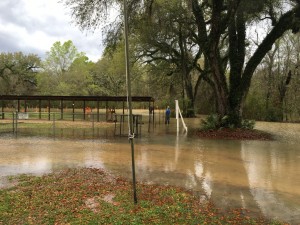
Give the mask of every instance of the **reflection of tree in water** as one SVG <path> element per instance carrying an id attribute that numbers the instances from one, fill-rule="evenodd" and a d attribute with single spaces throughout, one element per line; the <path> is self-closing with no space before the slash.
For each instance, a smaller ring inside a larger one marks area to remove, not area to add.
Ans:
<path id="1" fill-rule="evenodd" d="M 300 216 L 299 195 L 300 197 L 299 182 L 297 186 L 297 179 L 299 176 L 300 166 L 293 152 L 296 150 L 297 146 L 289 145 L 285 143 L 275 145 L 271 142 L 257 142 L 255 149 L 253 145 L 242 144 L 242 159 L 247 161 L 245 167 L 248 175 L 250 191 L 265 216 L 273 218 L 280 217 L 280 219 L 291 223 L 296 223 L 300 221 Z"/>
<path id="2" fill-rule="evenodd" d="M 244 208 L 251 209 L 252 212 L 257 213 L 261 213 L 253 198 L 252 194 L 250 193 L 248 179 L 243 162 L 240 157 L 241 141 L 213 141 L 207 143 L 211 144 L 208 149 L 203 151 L 201 162 L 196 163 L 195 166 L 194 180 L 197 181 L 197 186 L 201 186 L 205 192 L 207 196 L 211 198 L 216 205 L 218 207 L 224 210 L 232 208 Z"/>

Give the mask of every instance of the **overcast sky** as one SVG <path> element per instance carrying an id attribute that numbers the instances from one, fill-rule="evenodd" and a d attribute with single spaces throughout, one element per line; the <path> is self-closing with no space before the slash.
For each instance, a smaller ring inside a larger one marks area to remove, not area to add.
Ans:
<path id="1" fill-rule="evenodd" d="M 49 51 L 54 42 L 59 41 L 63 42 L 71 40 L 80 52 L 85 52 L 91 61 L 97 61 L 101 56 L 103 49 L 101 38 L 101 32 L 99 31 L 92 32 L 82 31 L 72 23 L 72 19 L 67 8 L 64 7 L 62 3 L 58 3 L 58 0 L 0 0 L 0 52 L 16 52 L 20 51 L 26 54 L 33 53 L 44 59 L 46 51 Z"/>

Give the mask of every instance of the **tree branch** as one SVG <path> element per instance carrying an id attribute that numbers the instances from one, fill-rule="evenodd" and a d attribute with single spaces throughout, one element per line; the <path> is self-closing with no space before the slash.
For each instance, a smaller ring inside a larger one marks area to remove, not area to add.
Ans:
<path id="1" fill-rule="evenodd" d="M 287 30 L 291 30 L 295 32 L 299 30 L 300 21 L 299 20 L 300 10 L 300 6 L 298 5 L 293 9 L 289 11 L 283 15 L 281 17 L 273 28 L 267 35 L 260 45 L 258 47 L 255 52 L 249 60 L 245 68 L 244 72 L 242 76 L 242 85 L 244 86 L 245 90 L 246 91 L 247 91 L 250 85 L 251 79 L 254 72 L 258 65 L 267 53 L 267 52 L 271 50 L 273 45 L 277 39 L 281 37 Z"/>

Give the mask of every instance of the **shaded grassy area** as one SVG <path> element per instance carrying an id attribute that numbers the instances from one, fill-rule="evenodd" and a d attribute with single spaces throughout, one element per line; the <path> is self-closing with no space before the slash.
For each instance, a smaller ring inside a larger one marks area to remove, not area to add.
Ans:
<path id="1" fill-rule="evenodd" d="M 246 211 L 241 209 L 235 209 L 223 214 L 210 203 L 201 203 L 200 199 L 191 193 L 181 188 L 155 185 L 137 184 L 138 194 L 138 205 L 133 205 L 132 188 L 132 184 L 128 181 L 122 178 L 113 176 L 102 170 L 87 168 L 82 168 L 78 169 L 69 169 L 39 177 L 26 175 L 10 178 L 12 182 L 17 180 L 18 184 L 12 188 L 0 190 L 0 224 L 280 224 L 282 223 L 268 221 L 263 218 L 258 218 L 250 217 Z"/>

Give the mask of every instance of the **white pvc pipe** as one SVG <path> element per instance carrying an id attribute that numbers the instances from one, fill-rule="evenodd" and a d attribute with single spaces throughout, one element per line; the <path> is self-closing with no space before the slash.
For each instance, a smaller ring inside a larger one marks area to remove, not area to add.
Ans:
<path id="1" fill-rule="evenodd" d="M 184 121 L 181 113 L 180 110 L 178 102 L 178 100 L 175 100 L 175 108 L 176 112 L 177 128 L 177 135 L 179 132 L 179 115 L 180 115 L 183 126 L 186 132 L 188 131 L 187 127 Z"/>
<path id="2" fill-rule="evenodd" d="M 178 100 L 175 100 L 175 106 L 176 114 L 177 128 L 177 135 L 179 132 L 179 117 L 178 113 L 179 109 Z"/>

